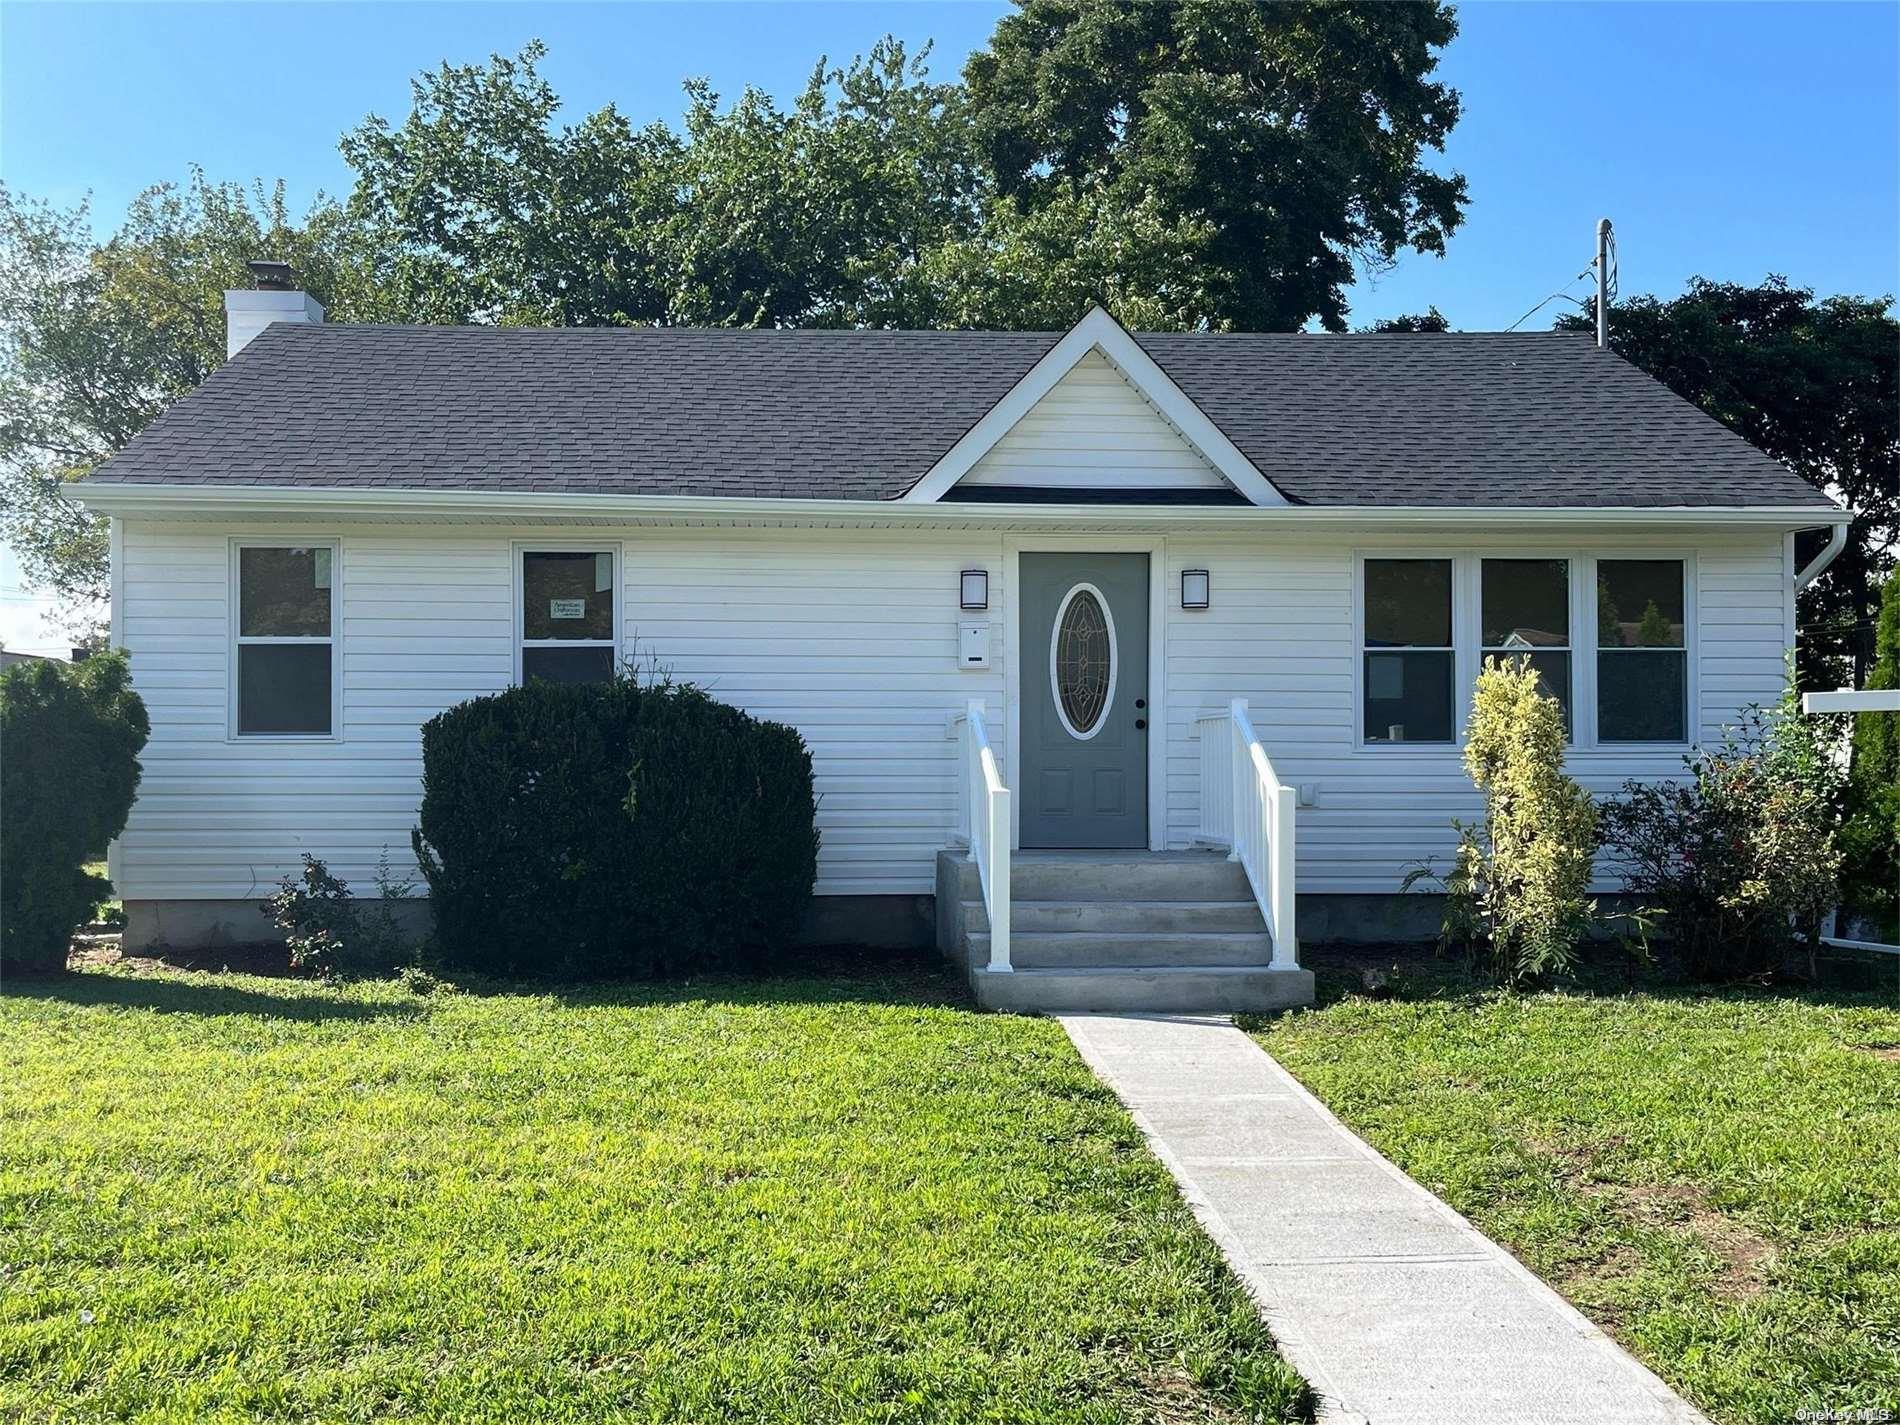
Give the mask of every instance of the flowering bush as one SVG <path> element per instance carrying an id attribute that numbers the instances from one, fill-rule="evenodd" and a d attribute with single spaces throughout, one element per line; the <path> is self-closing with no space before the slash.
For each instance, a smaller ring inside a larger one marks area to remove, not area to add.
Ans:
<path id="1" fill-rule="evenodd" d="M 1626 783 L 1621 799 L 1602 808 L 1603 841 L 1633 895 L 1659 923 L 1692 978 L 1725 981 L 1771 974 L 1804 933 L 1812 944 L 1838 895 L 1841 857 L 1837 803 L 1843 776 L 1833 744 L 1833 719 L 1803 716 L 1792 683 L 1773 710 L 1750 709 L 1739 726 L 1726 731 L 1720 744 L 1685 758 L 1686 780 L 1663 784 Z"/>
<path id="2" fill-rule="evenodd" d="M 1507 982 L 1521 982 L 1567 968 L 1595 918 L 1595 904 L 1587 896 L 1596 837 L 1596 811 L 1587 792 L 1562 772 L 1565 736 L 1561 705 L 1538 691 L 1539 676 L 1526 659 L 1487 660 L 1475 686 L 1464 760 L 1473 781 L 1486 798 L 1482 825 L 1458 823 L 1459 843 L 1450 873 L 1438 878 L 1426 867 L 1407 877 L 1407 888 L 1428 877 L 1440 880 L 1448 897 L 1441 939 L 1488 956 L 1492 972 Z"/>

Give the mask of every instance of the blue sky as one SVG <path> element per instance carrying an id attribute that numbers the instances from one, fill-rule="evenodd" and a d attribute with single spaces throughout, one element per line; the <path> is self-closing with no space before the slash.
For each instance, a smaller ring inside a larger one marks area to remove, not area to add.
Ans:
<path id="1" fill-rule="evenodd" d="M 1462 328 L 1502 328 L 1588 263 L 1596 217 L 1615 219 L 1624 292 L 1675 293 L 1690 274 L 1754 281 L 1773 270 L 1828 293 L 1900 291 L 1900 4 L 1596 4 L 1466 3 L 1442 71 L 1464 94 L 1465 112 L 1445 159 L 1471 180 L 1470 216 L 1443 260 L 1414 256 L 1353 293 L 1355 322 L 1436 304 Z M 213 178 L 287 177 L 295 202 L 350 184 L 335 139 L 367 113 L 405 114 L 409 76 L 446 58 L 464 63 L 540 36 L 552 47 L 545 71 L 575 116 L 611 100 L 635 120 L 678 117 L 682 77 L 703 73 L 725 94 L 751 81 L 783 96 L 799 87 L 817 56 L 859 53 L 887 30 L 911 42 L 935 38 L 938 73 L 952 73 L 1005 9 L 996 4 L 61 4 L 0 2 L 0 178 L 24 193 L 70 202 L 91 191 L 101 227 L 109 227 L 139 187 L 201 163 Z"/>

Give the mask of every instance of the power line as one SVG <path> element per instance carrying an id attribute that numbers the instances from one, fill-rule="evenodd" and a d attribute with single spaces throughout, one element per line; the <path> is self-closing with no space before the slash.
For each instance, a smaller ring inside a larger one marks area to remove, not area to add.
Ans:
<path id="1" fill-rule="evenodd" d="M 1560 288 L 1541 300 L 1505 329 L 1506 332 L 1514 331 L 1534 314 L 1554 300 L 1564 300 L 1570 302 L 1581 310 L 1585 308 L 1586 304 Z M 1569 286 L 1590 276 L 1594 266 L 1593 263 L 1570 280 Z"/>

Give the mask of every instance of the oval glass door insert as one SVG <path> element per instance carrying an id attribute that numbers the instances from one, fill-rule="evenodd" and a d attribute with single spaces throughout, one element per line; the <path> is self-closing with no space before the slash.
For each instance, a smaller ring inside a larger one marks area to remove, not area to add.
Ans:
<path id="1" fill-rule="evenodd" d="M 1117 668 L 1114 627 L 1111 613 L 1099 590 L 1087 583 L 1073 587 L 1058 607 L 1051 634 L 1050 671 L 1055 707 L 1066 731 L 1083 741 L 1094 736 L 1100 729 L 1113 700 Z"/>

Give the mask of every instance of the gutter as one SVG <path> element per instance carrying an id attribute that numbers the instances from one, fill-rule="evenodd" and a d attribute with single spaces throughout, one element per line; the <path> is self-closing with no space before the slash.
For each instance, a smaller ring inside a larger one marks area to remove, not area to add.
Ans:
<path id="1" fill-rule="evenodd" d="M 1040 505 L 823 499 L 761 499 L 518 491 L 368 489 L 84 481 L 65 487 L 63 497 L 95 513 L 165 519 L 295 516 L 371 519 L 405 516 L 437 520 L 627 522 L 916 527 L 1128 525 L 1231 529 L 1492 526 L 1679 526 L 1686 523 L 1749 528 L 1814 528 L 1822 522 L 1814 506 L 1531 507 L 1327 506 Z M 1830 548 L 1844 547 L 1847 512 L 1839 511 Z"/>

